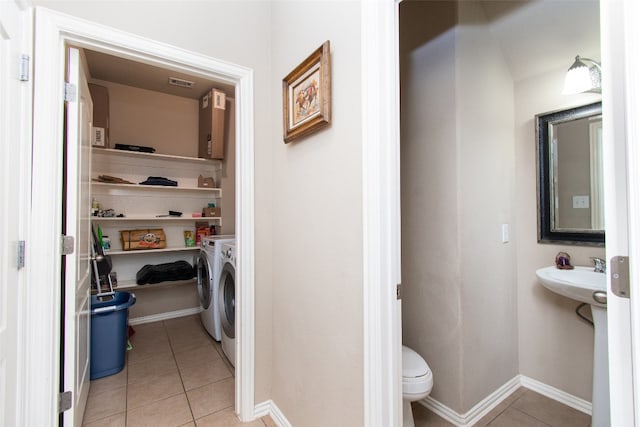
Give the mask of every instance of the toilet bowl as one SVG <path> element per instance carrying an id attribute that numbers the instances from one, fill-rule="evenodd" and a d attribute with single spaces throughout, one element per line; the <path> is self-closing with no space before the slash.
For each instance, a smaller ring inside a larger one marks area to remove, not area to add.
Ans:
<path id="1" fill-rule="evenodd" d="M 403 402 L 403 427 L 415 427 L 412 413 L 411 402 L 420 400 L 428 396 L 432 389 L 433 385 L 433 375 L 426 361 L 417 353 L 409 347 L 402 346 L 402 366 L 403 376 L 402 380 Z"/>

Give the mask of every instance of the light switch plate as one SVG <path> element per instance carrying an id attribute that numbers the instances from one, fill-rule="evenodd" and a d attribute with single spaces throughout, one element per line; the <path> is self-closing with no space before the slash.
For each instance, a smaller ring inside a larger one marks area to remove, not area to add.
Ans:
<path id="1" fill-rule="evenodd" d="M 589 207 L 589 197 L 590 196 L 587 195 L 583 196 L 573 196 L 572 200 L 573 202 L 573 208 L 578 209 L 588 209 Z"/>

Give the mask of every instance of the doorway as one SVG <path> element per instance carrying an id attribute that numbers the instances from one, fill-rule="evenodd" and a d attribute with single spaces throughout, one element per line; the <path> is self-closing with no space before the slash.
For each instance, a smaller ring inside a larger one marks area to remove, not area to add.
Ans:
<path id="1" fill-rule="evenodd" d="M 33 177 L 33 196 L 44 209 L 34 209 L 30 224 L 33 235 L 38 236 L 39 244 L 31 248 L 29 256 L 42 260 L 29 271 L 31 283 L 47 284 L 30 290 L 32 297 L 30 306 L 37 320 L 27 325 L 27 333 L 34 338 L 32 354 L 53 354 L 51 363 L 43 364 L 35 359 L 26 362 L 33 370 L 26 388 L 40 391 L 30 399 L 42 404 L 36 425 L 53 425 L 56 411 L 53 396 L 57 395 L 59 358 L 57 351 L 60 341 L 59 332 L 60 283 L 52 285 L 49 277 L 60 277 L 60 248 L 58 244 L 61 229 L 51 224 L 59 224 L 61 212 L 60 184 L 62 173 L 62 104 L 59 97 L 63 83 L 64 63 L 59 53 L 69 44 L 164 68 L 178 70 L 236 87 L 237 119 L 235 127 L 237 138 L 236 170 L 239 178 L 236 185 L 236 213 L 236 232 L 238 247 L 237 281 L 242 284 L 236 299 L 238 323 L 245 326 L 237 331 L 236 347 L 237 351 L 236 375 L 235 411 L 243 421 L 254 418 L 253 365 L 254 356 L 253 301 L 254 296 L 253 149 L 253 77 L 250 69 L 194 54 L 109 28 L 93 26 L 84 21 L 37 8 L 35 54 L 39 59 L 35 66 L 34 101 Z"/>

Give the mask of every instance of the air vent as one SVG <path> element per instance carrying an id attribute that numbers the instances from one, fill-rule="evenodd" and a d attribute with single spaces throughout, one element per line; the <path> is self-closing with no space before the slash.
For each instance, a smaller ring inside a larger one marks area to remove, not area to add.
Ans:
<path id="1" fill-rule="evenodd" d="M 194 84 L 194 82 L 189 81 L 173 77 L 169 77 L 169 84 L 172 85 L 185 88 L 192 88 Z"/>

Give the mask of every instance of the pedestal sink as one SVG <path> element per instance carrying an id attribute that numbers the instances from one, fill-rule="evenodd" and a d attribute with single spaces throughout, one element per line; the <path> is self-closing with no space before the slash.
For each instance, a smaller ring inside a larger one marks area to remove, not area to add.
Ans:
<path id="1" fill-rule="evenodd" d="M 609 426 L 610 420 L 608 358 L 607 318 L 606 307 L 606 274 L 594 271 L 593 267 L 576 267 L 572 270 L 561 270 L 553 266 L 537 270 L 536 274 L 541 284 L 548 289 L 556 293 L 577 301 L 590 304 L 594 323 L 594 352 L 592 410 L 592 426 L 597 427 Z"/>

